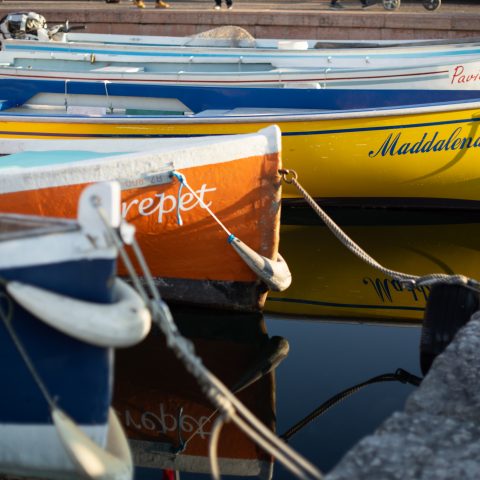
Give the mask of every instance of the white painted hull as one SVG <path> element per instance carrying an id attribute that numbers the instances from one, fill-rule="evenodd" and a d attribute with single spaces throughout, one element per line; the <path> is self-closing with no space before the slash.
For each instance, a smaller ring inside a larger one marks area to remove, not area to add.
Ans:
<path id="1" fill-rule="evenodd" d="M 289 43 L 294 46 L 312 49 L 317 48 L 323 48 L 322 45 L 329 45 L 333 48 L 391 47 L 413 45 L 456 45 L 477 43 L 480 38 L 472 38 L 449 40 L 439 39 L 377 40 L 359 40 L 341 39 L 337 40 L 327 39 L 297 39 L 287 40 L 268 38 L 254 38 L 256 39 L 235 40 L 239 47 L 246 48 L 253 48 L 272 49 L 285 48 Z M 62 35 L 61 41 L 68 43 L 74 42 L 85 43 L 154 46 L 181 46 L 232 47 L 232 39 L 212 38 L 199 38 L 199 36 L 185 36 L 181 37 L 144 35 L 110 34 L 89 33 L 72 31 Z M 234 31 L 241 27 L 232 27 Z"/>
<path id="2" fill-rule="evenodd" d="M 91 57 L 80 54 L 36 52 L 0 52 L 0 79 L 21 79 L 96 82 L 134 83 L 145 85 L 224 86 L 245 87 L 273 87 L 323 89 L 327 88 L 336 89 L 398 89 L 477 90 L 480 84 L 480 60 L 474 60 L 436 65 L 396 68 L 360 68 L 338 69 L 333 67 L 323 68 L 276 68 L 269 70 L 233 71 L 221 63 L 209 71 L 197 70 L 176 64 L 148 63 L 140 57 L 135 57 L 128 63 L 121 61 L 114 55 L 103 55 L 92 62 Z"/>
<path id="3" fill-rule="evenodd" d="M 76 478 L 80 476 L 72 461 L 66 452 L 59 438 L 58 433 L 53 425 L 7 424 L 0 424 L 0 472 L 17 475 L 38 476 L 49 478 Z M 99 445 L 105 446 L 107 434 L 108 425 L 80 425 L 81 430 Z"/>
<path id="4" fill-rule="evenodd" d="M 14 40 L 4 42 L 3 49 L 10 52 L 29 51 L 56 53 L 76 53 L 88 56 L 94 55 L 99 61 L 105 55 L 115 55 L 121 61 L 138 61 L 145 62 L 160 61 L 174 63 L 203 63 L 270 64 L 275 68 L 285 67 L 306 68 L 392 68 L 418 66 L 428 66 L 473 60 L 477 59 L 480 53 L 480 42 L 452 44 L 417 45 L 413 43 L 405 46 L 385 47 L 377 47 L 314 49 L 311 40 L 292 44 L 293 49 L 286 48 L 265 48 L 259 47 L 249 48 L 204 46 L 140 44 L 135 42 L 125 44 L 86 42 L 50 42 Z"/>

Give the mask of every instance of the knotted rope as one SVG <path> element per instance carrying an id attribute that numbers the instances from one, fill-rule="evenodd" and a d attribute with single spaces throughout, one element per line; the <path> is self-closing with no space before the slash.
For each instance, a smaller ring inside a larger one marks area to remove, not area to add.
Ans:
<path id="1" fill-rule="evenodd" d="M 285 183 L 294 185 L 315 212 L 339 241 L 358 257 L 369 265 L 377 269 L 387 276 L 393 277 L 399 281 L 402 286 L 408 289 L 412 289 L 416 287 L 431 286 L 437 283 L 443 283 L 461 285 L 480 293 L 480 282 L 462 275 L 451 275 L 440 273 L 431 274 L 423 276 L 418 276 L 404 273 L 384 267 L 366 252 L 345 233 L 333 220 L 315 201 L 308 193 L 298 181 L 298 174 L 293 170 L 283 169 L 279 171 Z"/>

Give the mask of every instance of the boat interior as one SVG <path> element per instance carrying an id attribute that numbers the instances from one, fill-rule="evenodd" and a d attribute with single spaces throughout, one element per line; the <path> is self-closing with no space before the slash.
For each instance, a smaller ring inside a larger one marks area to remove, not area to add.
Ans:
<path id="1" fill-rule="evenodd" d="M 100 116 L 113 115 L 187 115 L 194 114 L 186 105 L 176 98 L 164 98 L 117 96 L 108 95 L 108 90 L 106 95 L 78 94 L 38 93 L 21 105 L 9 108 L 7 100 L 0 104 L 0 111 L 18 114 L 48 114 Z"/>
<path id="2" fill-rule="evenodd" d="M 78 223 L 72 220 L 33 216 L 9 214 L 0 214 L 0 242 L 13 240 L 14 239 L 30 237 L 62 232 L 74 231 L 79 229 Z"/>
<path id="3" fill-rule="evenodd" d="M 42 58 L 41 53 L 34 57 L 23 53 L 19 54 L 3 51 L 0 54 L 0 68 L 5 69 L 51 71 L 79 73 L 119 73 L 130 74 L 134 73 L 153 74 L 209 73 L 222 74 L 262 72 L 278 70 L 272 63 L 264 62 L 245 62 L 240 58 L 235 58 L 224 60 L 220 63 L 211 61 L 205 62 L 198 58 L 192 58 L 188 61 L 182 60 L 178 62 L 172 61 L 169 56 L 166 60 L 157 59 L 147 61 L 143 58 L 123 60 L 114 55 L 97 56 L 93 54 L 74 54 L 56 55 L 60 58 L 55 58 L 55 53 Z"/>
<path id="4" fill-rule="evenodd" d="M 213 108 L 195 112 L 177 98 L 138 97 L 130 96 L 82 94 L 38 93 L 22 104 L 17 106 L 10 106 L 8 101 L 0 101 L 0 109 L 1 113 L 28 115 L 66 115 L 95 117 L 102 116 L 179 116 L 212 117 L 244 117 L 257 116 L 317 114 L 323 112 L 329 112 L 333 110 L 325 109 L 279 108 L 256 108 L 242 107 L 227 109 Z"/>

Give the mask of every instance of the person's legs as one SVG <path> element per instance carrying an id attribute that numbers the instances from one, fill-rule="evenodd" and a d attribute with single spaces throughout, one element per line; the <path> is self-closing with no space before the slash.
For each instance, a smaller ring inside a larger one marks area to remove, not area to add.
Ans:
<path id="1" fill-rule="evenodd" d="M 171 6 L 168 3 L 162 0 L 156 0 L 155 4 L 155 8 L 168 8 Z"/>
<path id="2" fill-rule="evenodd" d="M 221 0 L 215 0 L 215 2 L 214 9 L 216 10 L 220 10 L 221 8 Z"/>
<path id="3" fill-rule="evenodd" d="M 143 0 L 134 0 L 134 4 L 139 8 L 145 8 L 145 5 Z"/>

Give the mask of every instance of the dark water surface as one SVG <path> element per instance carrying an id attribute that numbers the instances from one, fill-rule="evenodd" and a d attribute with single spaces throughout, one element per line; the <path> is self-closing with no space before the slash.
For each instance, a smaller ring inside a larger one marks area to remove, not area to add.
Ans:
<path id="1" fill-rule="evenodd" d="M 395 372 L 398 367 L 418 375 L 420 370 L 418 358 L 420 327 L 389 326 L 377 324 L 365 324 L 320 322 L 267 316 L 267 324 L 270 334 L 282 335 L 290 340 L 290 355 L 277 370 L 277 431 L 282 433 L 330 397 L 349 387 L 381 374 Z M 364 436 L 373 432 L 378 425 L 394 411 L 402 409 L 406 398 L 415 387 L 395 382 L 386 382 L 368 386 L 335 406 L 294 435 L 289 443 L 324 472 L 330 470 L 351 447 Z M 287 472 L 277 469 L 273 478 L 292 478 Z"/>
<path id="2" fill-rule="evenodd" d="M 331 397 L 350 387 L 382 374 L 393 373 L 400 368 L 420 377 L 419 350 L 422 316 L 431 287 L 409 288 L 368 264 L 348 251 L 314 215 L 295 206 L 283 210 L 280 249 L 292 272 L 293 284 L 285 293 L 269 295 L 266 314 L 249 315 L 180 308 L 171 310 L 181 332 L 191 340 L 206 366 L 232 389 L 259 360 L 277 336 L 288 341 L 289 352 L 276 369 L 240 392 L 239 397 L 264 423 L 281 435 Z M 172 467 L 172 458 L 181 463 L 180 478 L 208 477 L 208 442 L 213 422 L 203 423 L 212 413 L 213 407 L 183 366 L 168 351 L 160 334 L 154 333 L 138 347 L 118 352 L 115 406 L 126 426 L 138 465 L 137 480 L 162 478 L 164 468 Z M 363 209 L 332 209 L 332 216 L 361 247 L 386 268 L 419 276 L 433 273 L 462 274 L 475 278 L 480 254 L 476 239 L 480 231 L 480 218 L 477 212 Z M 352 446 L 375 430 L 392 413 L 403 409 L 406 399 L 415 387 L 395 381 L 370 385 L 344 400 L 298 431 L 289 440 L 289 444 L 325 473 L 331 470 Z M 219 447 L 221 473 L 245 477 L 257 470 L 262 478 L 289 479 L 294 477 L 267 456 L 230 423 L 223 426 Z M 179 457 L 172 454 L 187 438 L 187 447 Z"/>

